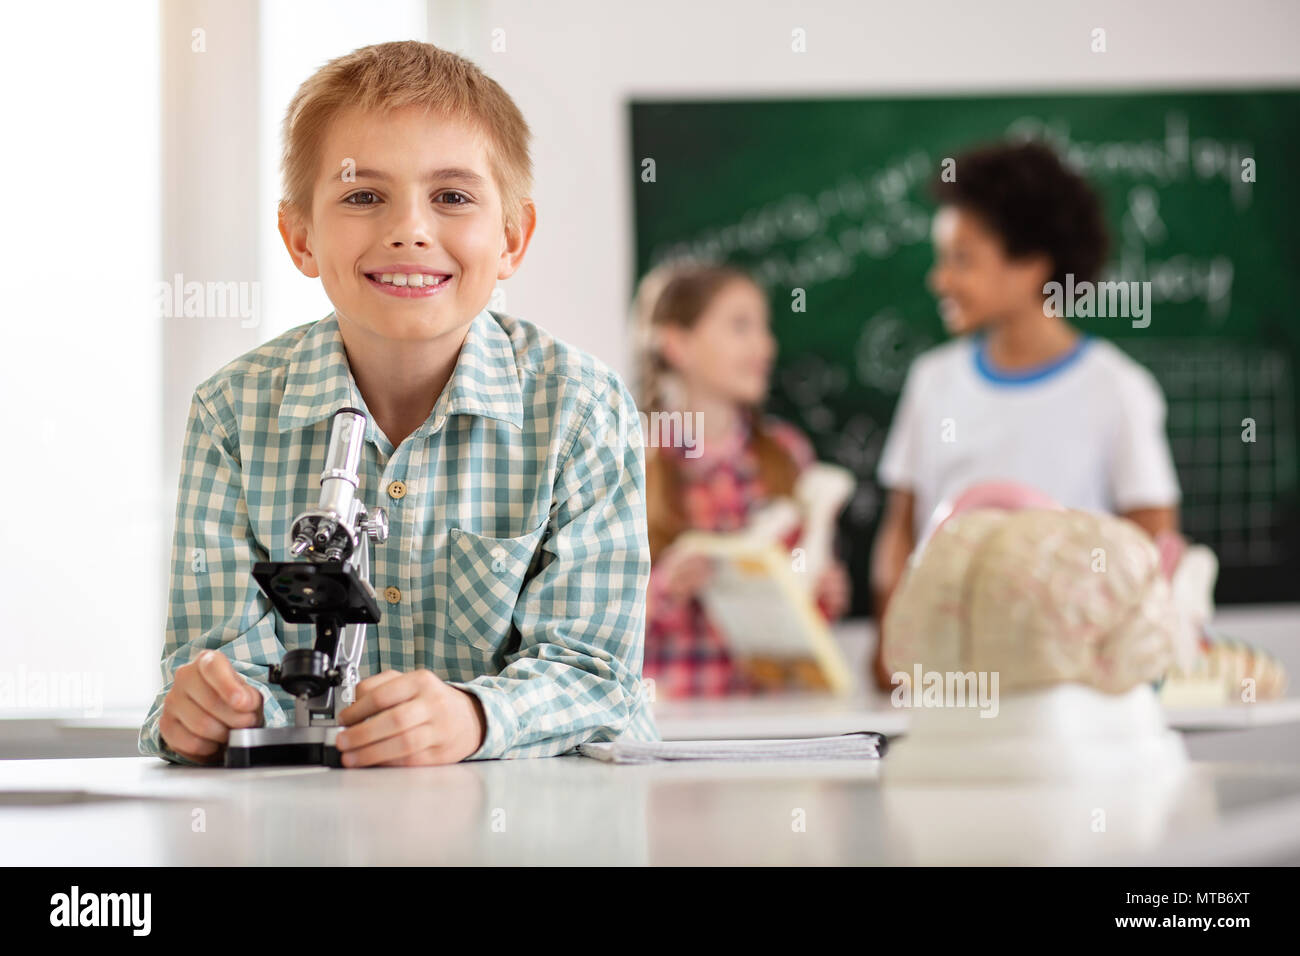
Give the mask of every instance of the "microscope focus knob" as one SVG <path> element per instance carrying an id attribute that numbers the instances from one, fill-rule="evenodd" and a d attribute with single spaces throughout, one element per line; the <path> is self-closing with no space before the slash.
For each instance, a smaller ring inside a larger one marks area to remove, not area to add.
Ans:
<path id="1" fill-rule="evenodd" d="M 328 654 L 314 649 L 298 648 L 287 652 L 277 670 L 275 682 L 292 696 L 317 696 L 336 684 L 331 660 Z"/>
<path id="2" fill-rule="evenodd" d="M 377 507 L 367 512 L 362 524 L 362 529 L 372 539 L 381 543 L 387 540 L 389 529 L 388 520 L 385 510 L 381 507 Z"/>

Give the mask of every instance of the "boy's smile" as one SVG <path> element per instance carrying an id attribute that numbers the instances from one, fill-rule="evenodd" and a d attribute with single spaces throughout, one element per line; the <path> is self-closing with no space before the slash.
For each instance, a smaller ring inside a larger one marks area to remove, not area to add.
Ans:
<path id="1" fill-rule="evenodd" d="M 451 275 L 443 273 L 435 274 L 416 264 L 400 263 L 373 273 L 366 273 L 367 278 L 379 291 L 401 298 L 427 298 L 447 288 Z"/>
<path id="2" fill-rule="evenodd" d="M 960 207 L 942 206 L 935 215 L 932 230 L 936 262 L 926 278 L 939 301 L 940 314 L 948 333 L 959 335 L 986 327 L 1010 316 L 1041 311 L 1043 284 L 1050 275 L 1050 265 L 1040 256 L 1011 257 L 1006 254 L 1001 237 L 973 213 Z"/>
<path id="3" fill-rule="evenodd" d="M 493 176 L 484 137 L 469 122 L 410 107 L 381 114 L 351 108 L 338 114 L 324 137 L 309 223 L 301 223 L 300 269 L 309 276 L 318 275 L 341 321 L 371 335 L 390 340 L 430 340 L 465 328 L 487 304 L 496 281 L 512 274 L 518 260 L 517 240 L 504 229 L 501 194 Z"/>

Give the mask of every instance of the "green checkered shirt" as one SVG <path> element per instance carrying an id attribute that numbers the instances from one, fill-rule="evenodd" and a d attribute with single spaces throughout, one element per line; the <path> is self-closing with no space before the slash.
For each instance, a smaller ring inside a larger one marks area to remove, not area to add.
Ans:
<path id="1" fill-rule="evenodd" d="M 484 743 L 470 759 L 558 755 L 589 741 L 659 739 L 641 674 L 648 559 L 643 457 L 634 402 L 616 372 L 523 320 L 484 310 L 472 322 L 453 373 L 426 421 L 395 449 L 370 417 L 359 476 L 362 504 L 386 508 L 391 529 L 385 544 L 372 543 L 371 580 L 381 599 L 382 621 L 368 627 L 361 676 L 423 668 L 478 697 L 488 718 Z M 288 532 L 294 516 L 316 506 L 333 413 L 345 405 L 367 410 L 350 370 L 334 313 L 291 330 L 231 362 L 195 389 L 188 421 L 178 492 L 167 626 L 162 663 L 163 688 L 140 731 L 140 753 L 190 763 L 160 742 L 158 722 L 176 669 L 210 647 L 223 652 L 264 697 L 266 727 L 290 725 L 294 702 L 281 688 L 267 684 L 268 668 L 290 649 L 315 645 L 312 625 L 285 625 L 255 584 L 250 570 L 256 560 L 290 561 Z"/>

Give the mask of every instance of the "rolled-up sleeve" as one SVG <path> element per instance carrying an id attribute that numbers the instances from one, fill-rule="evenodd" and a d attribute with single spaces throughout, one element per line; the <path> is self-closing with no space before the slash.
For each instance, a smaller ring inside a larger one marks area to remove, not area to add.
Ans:
<path id="1" fill-rule="evenodd" d="M 554 488 L 554 503 L 536 572 L 523 585 L 512 616 L 520 641 L 498 673 L 451 684 L 479 697 L 488 723 L 483 744 L 469 759 L 536 757 L 563 754 L 586 742 L 612 740 L 625 734 L 640 739 L 657 739 L 641 679 L 647 590 L 650 562 L 645 506 L 644 454 L 634 401 L 621 381 L 611 372 L 602 394 L 589 395 L 590 408 L 574 416 L 582 421 L 561 457 Z"/>
<path id="2" fill-rule="evenodd" d="M 254 537 L 248 517 L 241 466 L 227 432 L 205 399 L 197 391 L 191 403 L 181 464 L 170 571 L 169 603 L 162 661 L 162 688 L 139 732 L 139 753 L 185 764 L 195 763 L 169 749 L 161 738 L 159 725 L 165 697 L 171 688 L 176 670 L 210 648 L 225 653 L 241 676 L 263 695 L 266 727 L 288 724 L 288 715 L 267 684 L 268 666 L 284 657 L 274 611 L 251 577 L 252 564 L 268 557 Z"/>

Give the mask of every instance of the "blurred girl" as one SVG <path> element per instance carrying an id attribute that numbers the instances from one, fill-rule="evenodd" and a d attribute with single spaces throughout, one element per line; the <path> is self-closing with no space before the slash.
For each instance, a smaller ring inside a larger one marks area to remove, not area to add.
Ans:
<path id="1" fill-rule="evenodd" d="M 753 511 L 776 496 L 790 496 L 801 471 L 815 460 L 811 444 L 794 426 L 762 414 L 775 352 L 766 295 L 746 273 L 727 266 L 694 266 L 653 273 L 643 282 L 636 301 L 642 348 L 640 410 L 655 423 L 654 413 L 671 413 L 672 430 L 646 436 L 646 491 L 652 568 L 648 596 L 644 675 L 655 680 L 657 697 L 754 693 L 766 684 L 730 657 L 725 639 L 711 624 L 697 596 L 713 574 L 708 558 L 681 555 L 672 544 L 687 529 L 721 532 L 742 530 Z M 828 620 L 842 616 L 849 602 L 848 576 L 842 564 L 833 561 L 814 588 L 819 607 Z"/>

